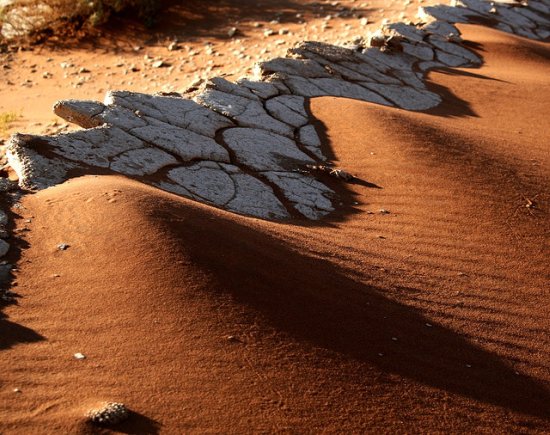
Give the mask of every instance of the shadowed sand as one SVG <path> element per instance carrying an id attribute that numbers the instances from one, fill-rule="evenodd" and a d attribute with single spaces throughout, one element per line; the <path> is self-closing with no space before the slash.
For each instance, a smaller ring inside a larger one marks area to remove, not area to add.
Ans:
<path id="1" fill-rule="evenodd" d="M 2 309 L 14 334 L 1 347 L 0 430 L 8 432 L 90 432 L 81 416 L 98 401 L 124 401 L 136 414 L 118 429 L 123 433 L 188 432 L 362 432 L 512 431 L 545 432 L 550 430 L 548 279 L 549 193 L 550 164 L 548 127 L 549 46 L 474 26 L 461 26 L 465 38 L 477 41 L 487 64 L 477 70 L 430 73 L 433 89 L 444 90 L 445 103 L 430 113 L 414 113 L 336 98 L 313 99 L 310 109 L 322 127 L 339 166 L 382 189 L 350 184 L 355 213 L 343 210 L 332 225 L 269 223 L 226 213 L 120 177 L 107 176 L 79 178 L 24 198 L 20 226 L 28 226 L 17 275 L 19 305 Z M 88 357 L 80 362 L 71 357 L 77 351 Z M 66 252 L 56 249 L 59 242 L 70 245 Z M 527 198 L 537 206 L 525 208 Z"/>

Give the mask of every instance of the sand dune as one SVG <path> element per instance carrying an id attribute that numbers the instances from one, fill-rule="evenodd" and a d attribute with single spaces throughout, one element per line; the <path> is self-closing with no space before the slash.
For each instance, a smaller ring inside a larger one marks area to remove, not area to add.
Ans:
<path id="1" fill-rule="evenodd" d="M 122 433 L 241 432 L 548 432 L 550 428 L 550 393 L 548 288 L 550 163 L 547 121 L 550 48 L 546 45 L 475 26 L 461 26 L 465 39 L 474 41 L 486 64 L 479 69 L 430 72 L 430 88 L 444 96 L 442 106 L 423 114 L 337 98 L 312 99 L 310 109 L 325 134 L 325 146 L 341 166 L 364 182 L 343 187 L 326 180 L 342 193 L 346 206 L 325 221 L 274 223 L 243 217 L 202 205 L 119 176 L 90 176 L 76 179 L 24 198 L 18 226 L 31 228 L 22 240 L 16 289 L 20 305 L 5 308 L 1 326 L 10 333 L 0 340 L 3 388 L 0 392 L 0 419 L 5 432 L 92 432 L 82 419 L 86 409 L 103 400 L 123 400 L 136 414 L 117 429 Z M 85 360 L 74 360 L 76 351 L 87 355 Z M 65 251 L 56 248 L 61 242 L 70 245 Z"/>

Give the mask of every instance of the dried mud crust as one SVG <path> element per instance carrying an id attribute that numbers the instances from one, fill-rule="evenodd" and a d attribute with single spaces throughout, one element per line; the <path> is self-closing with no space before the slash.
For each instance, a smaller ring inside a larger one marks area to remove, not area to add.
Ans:
<path id="1" fill-rule="evenodd" d="M 308 110 L 308 98 L 324 96 L 345 97 L 408 110 L 419 111 L 431 109 L 441 103 L 441 96 L 427 89 L 424 79 L 427 70 L 440 67 L 476 67 L 483 59 L 462 44 L 459 31 L 452 23 L 480 22 L 504 31 L 542 41 L 550 36 L 550 1 L 530 1 L 524 4 L 490 3 L 478 0 L 463 0 L 455 6 L 425 7 L 419 12 L 424 24 L 416 25 L 398 23 L 387 25 L 368 41 L 358 41 L 348 46 L 338 46 L 317 42 L 304 42 L 289 50 L 287 57 L 258 63 L 254 77 L 241 79 L 234 83 L 217 76 L 200 89 L 186 95 L 152 95 L 123 91 L 108 92 L 104 102 L 69 100 L 57 102 L 54 110 L 57 115 L 84 128 L 79 131 L 51 136 L 15 135 L 10 139 L 7 155 L 9 163 L 18 175 L 21 188 L 35 190 L 59 184 L 75 174 L 115 172 L 132 177 L 174 193 L 237 213 L 273 220 L 299 217 L 314 220 L 325 218 L 342 202 L 337 193 L 318 175 L 307 169 L 318 164 L 331 165 L 323 150 L 321 139 Z"/>

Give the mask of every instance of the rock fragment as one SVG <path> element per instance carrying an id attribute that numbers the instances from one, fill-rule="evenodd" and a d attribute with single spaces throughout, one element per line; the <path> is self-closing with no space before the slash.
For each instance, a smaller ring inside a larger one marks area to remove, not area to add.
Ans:
<path id="1" fill-rule="evenodd" d="M 99 425 L 112 426 L 121 423 L 129 417 L 129 411 L 123 403 L 111 402 L 106 402 L 97 408 L 91 409 L 86 415 L 90 422 Z"/>

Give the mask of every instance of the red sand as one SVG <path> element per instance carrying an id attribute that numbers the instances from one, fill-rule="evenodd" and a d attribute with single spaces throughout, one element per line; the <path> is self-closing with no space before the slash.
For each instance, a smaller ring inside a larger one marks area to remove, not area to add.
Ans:
<path id="1" fill-rule="evenodd" d="M 0 340 L 0 430 L 4 433 L 69 433 L 93 431 L 84 422 L 83 413 L 99 401 L 122 401 L 136 413 L 116 430 L 125 433 L 362 432 L 381 433 L 516 432 L 547 433 L 550 429 L 549 208 L 550 169 L 548 111 L 549 46 L 475 26 L 462 26 L 466 38 L 478 42 L 486 63 L 481 69 L 430 73 L 433 88 L 445 92 L 445 104 L 430 113 L 413 113 L 349 100 L 326 98 L 312 100 L 311 110 L 325 129 L 327 141 L 340 167 L 381 188 L 346 184 L 348 207 L 325 223 L 270 223 L 223 212 L 117 176 L 83 177 L 25 198 L 18 226 L 31 228 L 22 239 L 15 291 L 21 295 L 19 306 L 5 307 Z M 71 245 L 65 252 L 55 249 L 60 242 Z M 77 351 L 88 357 L 80 362 L 72 357 Z"/>

